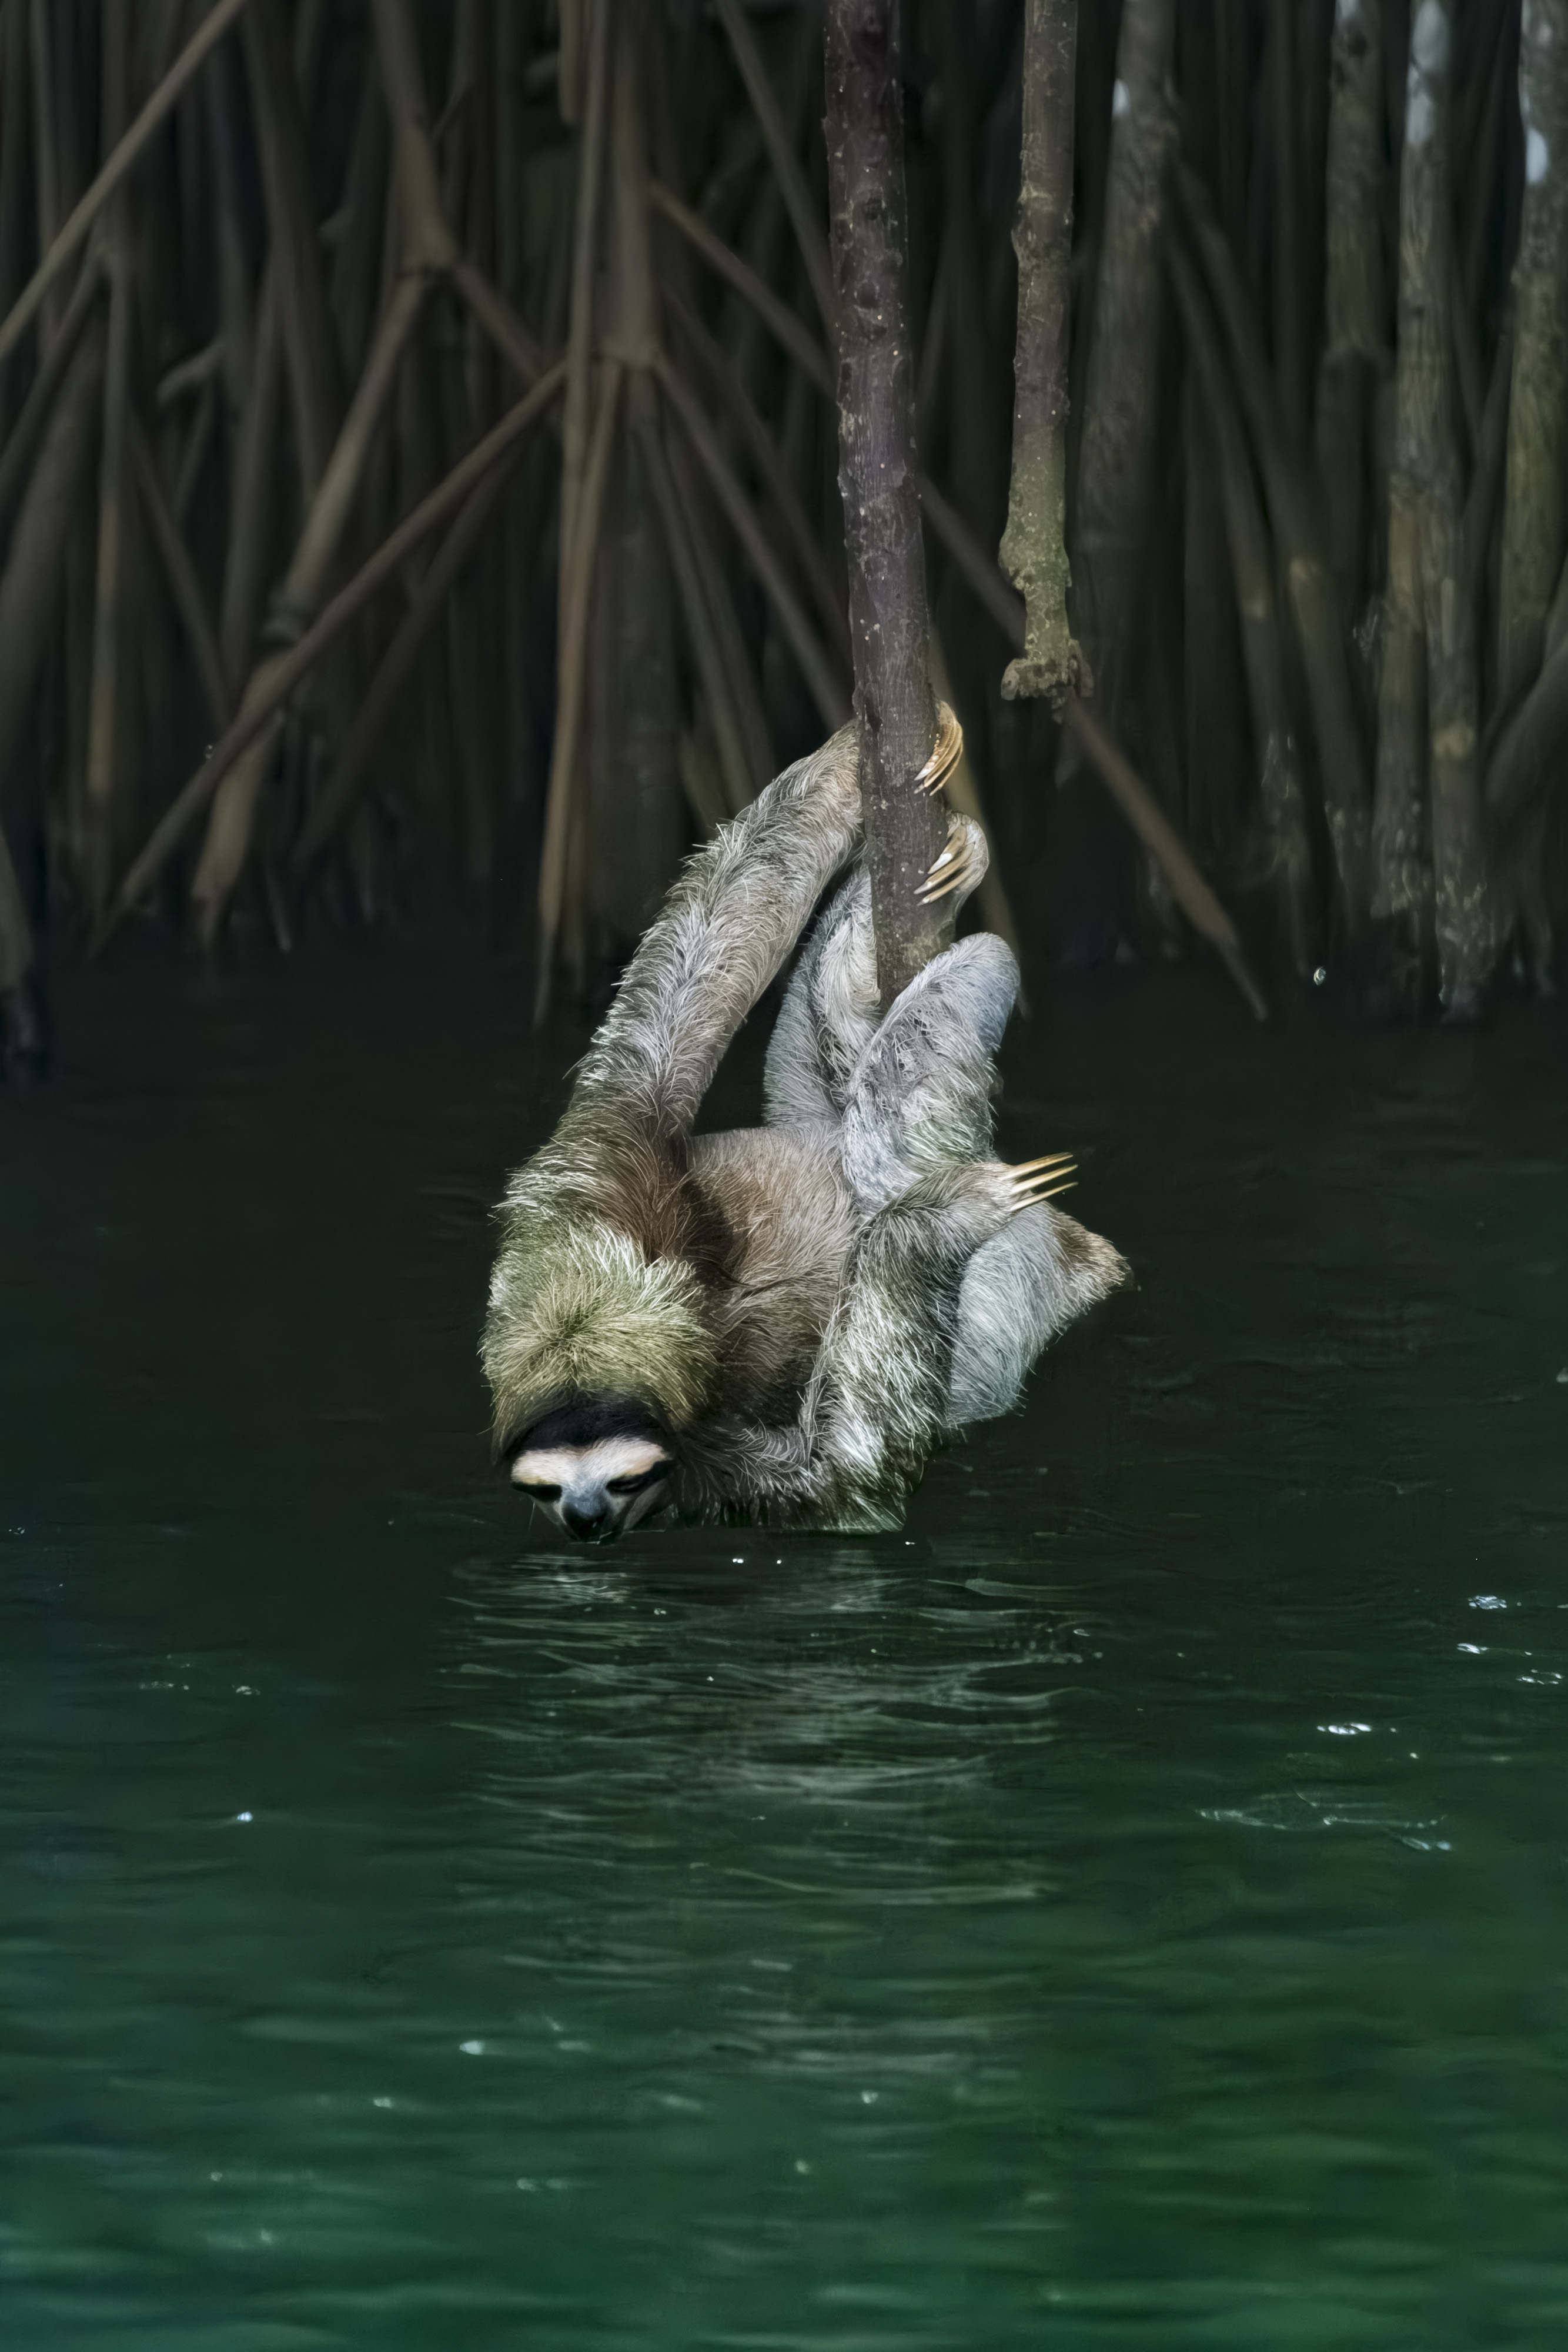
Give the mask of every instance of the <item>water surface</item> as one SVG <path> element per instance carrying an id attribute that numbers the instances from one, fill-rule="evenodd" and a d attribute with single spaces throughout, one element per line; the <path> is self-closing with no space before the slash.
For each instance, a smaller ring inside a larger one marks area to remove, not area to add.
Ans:
<path id="1" fill-rule="evenodd" d="M 551 1121 L 580 1031 L 528 1038 L 523 978 L 414 955 L 314 961 L 205 990 L 157 968 L 88 974 L 66 992 L 64 1068 L 47 1095 L 0 1104 L 0 2332 L 20 2352 L 992 2352 L 1552 2347 L 1568 2335 L 1568 1112 L 1561 1014 L 1518 1010 L 1485 1038 L 1253 1032 L 1203 975 L 1059 991 L 1011 1053 L 1002 1138 L 1010 1156 L 1077 1146 L 1081 1212 L 1128 1251 L 1141 1284 L 1055 1351 L 1019 1415 L 941 1458 L 896 1538 L 653 1534 L 599 1556 L 561 1549 L 488 1474 L 474 1350 L 493 1200 L 506 1168 Z M 754 1060 L 727 1084 L 732 1110 L 755 1100 Z"/>

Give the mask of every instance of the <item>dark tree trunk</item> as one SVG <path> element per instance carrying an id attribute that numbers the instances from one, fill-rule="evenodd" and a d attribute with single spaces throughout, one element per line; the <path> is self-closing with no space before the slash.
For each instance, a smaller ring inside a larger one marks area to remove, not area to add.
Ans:
<path id="1" fill-rule="evenodd" d="M 259 156 L 277 270 L 276 279 L 284 355 L 292 395 L 297 446 L 304 494 L 308 502 L 322 478 L 346 409 L 338 345 L 311 201 L 306 133 L 298 83 L 289 49 L 287 22 L 276 0 L 258 0 L 246 10 L 242 24 L 258 136 Z"/>
<path id="2" fill-rule="evenodd" d="M 1251 759 L 1237 599 L 1216 455 L 1199 387 L 1189 369 L 1184 401 L 1185 441 L 1185 698 L 1188 824 L 1197 838 L 1214 845 L 1223 872 L 1231 868 L 1239 845 Z"/>
<path id="3" fill-rule="evenodd" d="M 1273 360 L 1288 439 L 1298 455 L 1305 440 L 1307 396 L 1302 276 L 1302 214 L 1298 115 L 1296 10 L 1291 0 L 1271 0 L 1267 55 L 1273 188 L 1271 282 L 1273 314 Z"/>
<path id="4" fill-rule="evenodd" d="M 1368 905 L 1370 800 L 1339 611 L 1320 536 L 1316 502 L 1287 445 L 1268 364 L 1256 335 L 1240 276 L 1202 194 L 1188 173 L 1181 181 L 1202 258 L 1229 348 L 1234 380 L 1260 469 L 1278 558 L 1294 621 L 1317 739 L 1322 801 L 1346 923 L 1352 934 L 1361 929 Z"/>
<path id="5" fill-rule="evenodd" d="M 602 198 L 606 251 L 601 286 L 602 346 L 629 368 L 617 444 L 611 456 L 593 580 L 587 661 L 593 686 L 587 706 L 580 797 L 592 845 L 581 878 L 594 948 L 622 953 L 652 919 L 681 857 L 685 832 L 679 769 L 673 592 L 648 468 L 645 443 L 656 428 L 656 396 L 644 365 L 658 334 L 650 243 L 642 87 L 643 64 L 637 12 L 622 5 L 613 22 L 607 178 Z"/>
<path id="6" fill-rule="evenodd" d="M 1217 335 L 1207 317 L 1196 273 L 1179 247 L 1173 244 L 1168 256 L 1189 350 L 1205 403 L 1218 462 L 1219 491 L 1233 566 L 1258 762 L 1259 875 L 1277 894 L 1298 977 L 1313 967 L 1317 944 L 1312 919 L 1311 861 L 1300 753 L 1293 730 L 1283 637 L 1274 593 L 1270 541 L 1255 484 L 1241 414 L 1227 376 Z"/>
<path id="7" fill-rule="evenodd" d="M 1420 839 L 1421 723 L 1413 647 L 1423 643 L 1426 660 L 1426 760 L 1434 908 L 1442 1002 L 1450 1017 L 1473 1013 L 1494 958 L 1492 921 L 1480 830 L 1475 614 L 1465 595 L 1458 451 L 1450 379 L 1451 194 L 1449 157 L 1451 15 L 1443 0 L 1424 0 L 1413 26 L 1402 170 L 1396 436 L 1390 509 L 1388 625 L 1382 677 L 1375 909 L 1391 921 L 1395 991 L 1411 994 L 1425 893 Z"/>
<path id="8" fill-rule="evenodd" d="M 1505 709 L 1518 704 L 1540 668 L 1548 611 L 1562 569 L 1568 522 L 1568 343 L 1563 291 L 1568 256 L 1568 0 L 1535 0 L 1525 16 L 1520 58 L 1520 103 L 1527 140 L 1520 252 L 1514 273 L 1517 326 L 1508 432 L 1507 474 L 1500 562 L 1498 697 Z"/>
<path id="9" fill-rule="evenodd" d="M 1074 96 L 1077 19 L 1076 0 L 1027 0 L 1023 66 L 1021 182 L 1013 240 L 1019 263 L 1012 480 L 1008 528 L 1001 547 L 1002 564 L 1026 600 L 1027 651 L 1006 670 L 1003 695 L 1048 696 L 1056 705 L 1081 684 L 1079 648 L 1071 638 L 1066 603 L 1070 574 L 1064 540 L 1070 273 L 1072 218 Z"/>
<path id="10" fill-rule="evenodd" d="M 943 944 L 951 923 L 941 908 L 923 906 L 916 895 L 946 838 L 942 808 L 918 793 L 914 781 L 935 745 L 936 714 L 928 665 L 928 621 L 913 425 L 913 352 L 908 322 L 906 226 L 898 0 L 829 0 L 826 34 L 827 137 L 833 256 L 839 311 L 840 485 L 843 501 L 857 703 L 862 726 L 861 772 L 881 994 L 887 1004 Z"/>
<path id="11" fill-rule="evenodd" d="M 1162 243 L 1166 208 L 1166 176 L 1176 133 L 1169 84 L 1176 31 L 1174 0 L 1125 0 L 1119 35 L 1106 210 L 1092 332 L 1078 480 L 1077 616 L 1098 693 L 1113 719 L 1127 693 L 1137 614 L 1141 612 L 1156 485 Z"/>
<path id="12" fill-rule="evenodd" d="M 1383 257 L 1378 208 L 1383 161 L 1382 0 L 1355 0 L 1336 15 L 1331 61 L 1331 89 L 1325 182 L 1324 346 L 1318 376 L 1316 443 L 1334 576 L 1344 618 L 1357 614 L 1365 593 L 1365 544 L 1370 512 L 1373 399 L 1388 365 L 1384 326 Z"/>

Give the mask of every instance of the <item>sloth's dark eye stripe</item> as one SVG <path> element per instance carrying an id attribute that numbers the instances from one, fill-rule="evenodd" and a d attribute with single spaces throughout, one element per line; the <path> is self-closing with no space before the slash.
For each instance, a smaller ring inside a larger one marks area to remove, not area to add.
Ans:
<path id="1" fill-rule="evenodd" d="M 641 1492 L 666 1475 L 670 1466 L 667 1462 L 660 1462 L 643 1473 L 612 1479 L 607 1482 L 607 1491 L 617 1496 L 629 1496 Z"/>

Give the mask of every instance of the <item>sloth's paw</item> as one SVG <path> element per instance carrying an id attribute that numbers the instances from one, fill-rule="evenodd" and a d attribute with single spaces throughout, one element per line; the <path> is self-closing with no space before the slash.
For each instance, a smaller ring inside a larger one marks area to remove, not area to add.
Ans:
<path id="1" fill-rule="evenodd" d="M 963 751 L 963 730 L 950 705 L 940 701 L 936 705 L 936 739 L 931 754 L 915 779 L 916 789 L 932 797 L 940 790 L 946 777 L 957 763 Z"/>
<path id="2" fill-rule="evenodd" d="M 1071 1187 L 1075 1181 L 1075 1162 L 1071 1153 L 1061 1153 L 1007 1167 L 1004 1171 L 1010 1198 L 1009 1214 L 1050 1200 Z"/>
<path id="3" fill-rule="evenodd" d="M 886 1212 L 894 1217 L 912 1210 L 933 1210 L 953 1222 L 952 1230 L 964 1235 L 967 1247 L 976 1248 L 1004 1230 L 1019 1213 L 1047 1202 L 1071 1185 L 1075 1167 L 1071 1154 L 1061 1153 L 1012 1166 L 994 1160 L 975 1160 L 933 1172 L 911 1186 Z"/>
<path id="4" fill-rule="evenodd" d="M 988 849 L 982 828 L 972 820 L 956 813 L 950 816 L 947 841 L 915 894 L 923 904 L 930 905 L 956 893 L 960 903 L 969 896 L 984 877 L 988 866 Z"/>

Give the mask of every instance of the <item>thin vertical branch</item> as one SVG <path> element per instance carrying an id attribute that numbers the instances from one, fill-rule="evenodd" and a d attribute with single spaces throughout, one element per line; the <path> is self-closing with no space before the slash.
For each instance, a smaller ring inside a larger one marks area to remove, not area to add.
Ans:
<path id="1" fill-rule="evenodd" d="M 1024 33 L 1022 165 L 1013 241 L 1019 265 L 1012 473 L 1009 519 L 1000 551 L 1003 567 L 1025 598 L 1028 635 L 1027 654 L 1009 665 L 1002 682 L 1003 696 L 1048 697 L 1058 708 L 1067 692 L 1086 687 L 1079 647 L 1072 638 L 1067 607 L 1070 572 L 1065 542 L 1066 433 L 1077 0 L 1027 0 Z"/>
<path id="2" fill-rule="evenodd" d="M 1495 953 L 1494 919 L 1481 833 L 1476 613 L 1464 593 L 1462 503 L 1451 373 L 1444 363 L 1451 339 L 1447 309 L 1452 298 L 1451 70 L 1453 27 L 1451 0 L 1421 0 L 1413 26 L 1401 196 L 1401 285 L 1400 460 L 1420 484 L 1423 608 L 1427 644 L 1431 835 L 1440 1002 L 1449 1019 L 1471 1018 L 1479 1012 Z M 1406 335 L 1413 366 L 1405 370 Z"/>
<path id="3" fill-rule="evenodd" d="M 936 742 L 936 710 L 930 678 L 924 552 L 915 456 L 898 0 L 829 0 L 826 52 L 827 125 L 832 242 L 839 323 L 840 484 L 843 503 L 861 743 L 860 772 L 880 992 L 887 1005 L 950 936 L 950 915 L 922 904 L 917 893 L 945 843 L 942 811 L 915 782 Z"/>
<path id="4" fill-rule="evenodd" d="M 299 95 L 279 0 L 252 0 L 244 20 L 246 48 L 274 254 L 277 261 L 273 280 L 292 400 L 302 491 L 307 502 L 314 497 L 338 436 L 345 404 L 340 363 L 317 226 L 313 216 Z"/>
<path id="5" fill-rule="evenodd" d="M 841 583 L 834 582 L 819 537 L 809 517 L 786 459 L 740 381 L 733 363 L 692 310 L 677 297 L 667 297 L 683 338 L 706 371 L 755 465 L 761 484 L 786 529 L 798 561 L 834 646 L 849 658 L 849 633 Z"/>
<path id="6" fill-rule="evenodd" d="M 773 747 L 757 675 L 757 659 L 731 592 L 728 564 L 712 525 L 712 505 L 697 478 L 687 442 L 665 430 L 659 436 L 665 452 L 685 532 L 706 587 L 707 605 L 741 736 L 746 771 L 758 789 L 774 772 Z M 844 666 L 848 669 L 847 623 L 844 628 Z M 838 707 L 841 718 L 844 708 L 841 696 Z"/>
<path id="7" fill-rule="evenodd" d="M 1273 355 L 1287 438 L 1292 450 L 1299 452 L 1305 444 L 1308 398 L 1302 210 L 1298 102 L 1296 25 L 1299 0 L 1270 0 L 1267 54 L 1270 78 L 1270 147 L 1273 175 L 1272 245 L 1270 273 L 1273 299 Z"/>
<path id="8" fill-rule="evenodd" d="M 1516 705 L 1540 669 L 1547 615 L 1568 543 L 1568 320 L 1563 301 L 1568 281 L 1568 0 L 1531 0 L 1523 16 L 1519 68 L 1520 109 L 1525 133 L 1525 177 L 1520 251 L 1514 272 L 1516 318 L 1499 592 L 1498 698 L 1504 709 Z"/>
<path id="9" fill-rule="evenodd" d="M 315 616 L 325 593 L 330 568 L 342 541 L 378 429 L 403 355 L 421 317 L 429 291 L 429 280 L 413 274 L 399 279 L 378 328 L 359 383 L 324 467 L 298 545 L 274 605 L 273 625 L 277 634 L 298 634 Z"/>
<path id="10" fill-rule="evenodd" d="M 0 827 L 0 1069 L 12 1080 L 26 1073 L 42 1060 L 42 1036 L 34 975 L 35 950 L 31 927 L 5 831 Z"/>
<path id="11" fill-rule="evenodd" d="M 33 705 L 36 688 L 55 631 L 74 520 L 83 496 L 101 424 L 105 344 L 102 328 L 96 321 L 81 341 L 53 410 L 20 507 L 0 581 L 0 776 L 10 775 Z"/>
<path id="12" fill-rule="evenodd" d="M 0 453 L 0 543 L 30 477 L 53 406 L 82 335 L 98 305 L 102 290 L 102 275 L 95 257 L 89 254 L 65 314 L 33 381 L 21 411 Z"/>
<path id="13" fill-rule="evenodd" d="M 129 421 L 129 448 L 134 477 L 154 544 L 162 563 L 172 598 L 187 638 L 193 667 L 201 683 L 212 722 L 219 733 L 227 726 L 232 713 L 220 657 L 198 573 L 162 490 L 152 455 L 139 422 L 132 415 Z"/>
<path id="14" fill-rule="evenodd" d="M 1241 617 L 1235 584 L 1214 442 L 1195 373 L 1189 369 L 1184 394 L 1184 620 L 1186 813 L 1197 836 L 1208 841 L 1223 868 L 1231 863 L 1240 835 L 1240 814 L 1250 761 L 1240 639 Z"/>
<path id="15" fill-rule="evenodd" d="M 573 0 L 577 10 L 589 12 L 586 106 L 578 152 L 567 362 L 567 394 L 562 415 L 563 463 L 561 501 L 561 608 L 564 612 L 566 568 L 570 560 L 586 466 L 589 437 L 590 370 L 593 339 L 593 290 L 606 144 L 609 84 L 610 15 L 612 0 Z"/>
<path id="16" fill-rule="evenodd" d="M 33 162 L 27 0 L 5 0 L 0 25 L 0 317 L 14 301 L 24 279 L 28 224 L 28 184 Z M 9 370 L 0 368 L 0 436 L 9 427 L 11 411 Z"/>
<path id="17" fill-rule="evenodd" d="M 1495 950 L 1480 830 L 1475 614 L 1466 596 L 1461 513 L 1450 366 L 1451 194 L 1449 181 L 1452 24 L 1447 0 L 1421 0 L 1412 27 L 1401 180 L 1396 438 L 1390 494 L 1388 619 L 1382 688 L 1375 845 L 1378 860 L 1376 910 L 1390 923 L 1388 988 L 1406 1009 L 1413 1004 L 1419 986 L 1420 931 L 1426 893 L 1420 826 L 1423 766 L 1428 785 L 1432 884 L 1441 1001 L 1451 1017 L 1475 1013 Z M 1423 761 L 1416 646 L 1425 655 L 1427 761 Z"/>
<path id="18" fill-rule="evenodd" d="M 708 421 L 688 388 L 662 352 L 655 354 L 652 366 L 669 405 L 682 427 L 687 444 L 715 493 L 719 507 L 735 531 L 779 623 L 779 627 L 824 723 L 832 730 L 844 722 L 847 701 L 833 668 L 744 491 L 718 446 Z"/>
<path id="19" fill-rule="evenodd" d="M 977 888 L 975 900 L 984 924 L 1008 943 L 1021 962 L 1024 950 L 1020 929 L 998 861 L 992 859 Z M 961 746 L 956 761 L 944 782 L 943 791 L 949 806 L 988 830 L 988 819 L 973 762 L 967 749 Z M 940 635 L 933 620 L 930 643 L 931 671 L 934 689 L 939 700 L 956 709 L 957 698 Z M 1019 1010 L 1026 1010 L 1020 995 Z"/>
<path id="20" fill-rule="evenodd" d="M 560 603 L 558 703 L 539 877 L 540 949 L 536 1018 L 548 1007 L 549 981 L 564 905 L 569 832 L 585 691 L 588 629 L 598 539 L 623 369 L 617 361 L 605 362 L 571 543 L 570 569 L 563 580 Z"/>
<path id="21" fill-rule="evenodd" d="M 661 436 L 653 420 L 639 419 L 645 458 L 680 602 L 688 643 L 704 697 L 719 761 L 728 814 L 737 814 L 763 785 L 767 777 L 756 772 L 747 753 L 703 566 L 689 530 Z"/>
<path id="22" fill-rule="evenodd" d="M 258 303 L 254 362 L 235 437 L 219 626 L 219 641 L 225 677 L 231 690 L 237 690 L 251 665 L 264 606 L 277 528 L 278 441 L 283 394 L 283 360 L 273 265 L 268 266 Z"/>
<path id="23" fill-rule="evenodd" d="M 213 57 L 202 79 L 214 196 L 213 230 L 219 318 L 224 342 L 224 384 L 231 416 L 242 415 L 252 374 L 256 337 L 250 268 L 243 233 L 239 163 L 239 112 L 236 68 L 232 45 L 225 45 Z"/>
<path id="24" fill-rule="evenodd" d="M 1274 540 L 1281 559 L 1311 701 L 1325 814 L 1346 925 L 1354 935 L 1361 930 L 1369 903 L 1370 792 L 1345 650 L 1343 625 L 1319 532 L 1317 503 L 1289 446 L 1269 371 L 1238 268 L 1198 183 L 1185 172 L 1179 184 L 1229 349 L 1238 392 L 1261 474 Z"/>
<path id="25" fill-rule="evenodd" d="M 36 198 L 39 247 L 46 255 L 55 249 L 64 215 L 58 140 L 55 54 L 57 24 L 51 0 L 30 0 L 30 56 L 33 89 L 32 119 Z M 35 299 L 35 309 L 43 312 L 42 345 L 46 352 L 57 329 L 64 297 L 50 283 Z M 28 288 L 13 307 L 12 316 L 22 310 Z M 0 332 L 0 350 L 5 350 L 4 335 Z M 13 340 L 20 341 L 20 330 Z"/>
<path id="26" fill-rule="evenodd" d="M 110 893 L 114 845 L 114 803 L 122 701 L 120 664 L 126 627 L 128 465 L 132 320 L 132 284 L 126 248 L 117 241 L 109 266 L 110 311 L 100 462 L 96 597 L 86 777 L 88 892 L 94 918 L 101 915 Z"/>
<path id="27" fill-rule="evenodd" d="M 1213 893 L 1171 822 L 1089 705 L 1073 697 L 1066 709 L 1066 723 L 1155 862 L 1178 904 L 1197 930 L 1216 947 L 1257 1020 L 1268 1020 L 1268 1004 L 1251 970 L 1235 926 Z"/>
<path id="28" fill-rule="evenodd" d="M 1097 688 L 1115 709 L 1124 691 L 1130 662 L 1130 640 L 1140 607 L 1153 505 L 1156 458 L 1162 236 L 1175 126 L 1169 87 L 1175 29 L 1174 0 L 1124 0 L 1118 47 L 1106 211 L 1091 340 L 1078 482 L 1078 620 Z"/>
<path id="29" fill-rule="evenodd" d="M 1273 586 L 1273 565 L 1239 412 L 1225 372 L 1218 338 L 1207 315 L 1196 271 L 1174 243 L 1168 257 L 1189 352 L 1202 393 L 1218 459 L 1220 493 L 1235 578 L 1259 767 L 1259 813 L 1263 841 L 1262 876 L 1278 893 L 1299 977 L 1313 968 L 1316 946 L 1311 908 L 1312 878 L 1299 750 L 1294 738 L 1282 640 Z"/>
<path id="30" fill-rule="evenodd" d="M 1343 614 L 1358 611 L 1366 587 L 1366 538 L 1371 511 L 1371 407 L 1375 388 L 1389 366 L 1384 321 L 1383 257 L 1378 209 L 1383 152 L 1382 0 L 1343 0 L 1336 12 L 1331 55 L 1331 85 L 1325 189 L 1325 346 L 1319 367 L 1315 430 L 1319 473 L 1324 489 L 1330 552 Z"/>

